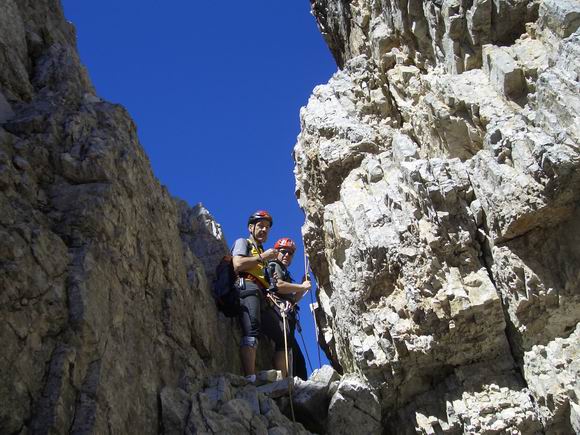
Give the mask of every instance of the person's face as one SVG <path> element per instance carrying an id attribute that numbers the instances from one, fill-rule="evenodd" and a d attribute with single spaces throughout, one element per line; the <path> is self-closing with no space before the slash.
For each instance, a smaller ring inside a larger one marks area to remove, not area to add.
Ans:
<path id="1" fill-rule="evenodd" d="M 293 258 L 294 253 L 291 251 L 285 248 L 281 248 L 278 253 L 278 261 L 279 261 L 283 264 L 288 267 L 291 263 Z"/>
<path id="2" fill-rule="evenodd" d="M 266 242 L 270 229 L 270 225 L 269 221 L 265 220 L 261 220 L 256 223 L 249 225 L 249 230 L 250 232 L 258 243 L 262 244 Z"/>

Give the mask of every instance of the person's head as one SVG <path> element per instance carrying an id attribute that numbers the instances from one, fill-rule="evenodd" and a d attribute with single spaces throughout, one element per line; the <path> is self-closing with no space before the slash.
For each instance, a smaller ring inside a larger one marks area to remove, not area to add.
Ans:
<path id="1" fill-rule="evenodd" d="M 267 239 L 270 230 L 273 224 L 273 220 L 271 215 L 266 211 L 262 210 L 258 210 L 251 215 L 248 219 L 248 229 L 251 235 L 255 241 L 261 244 L 265 243 Z"/>
<path id="2" fill-rule="evenodd" d="M 296 246 L 293 240 L 289 238 L 281 238 L 275 243 L 274 248 L 278 250 L 278 255 L 277 259 L 286 266 L 288 266 L 292 263 L 293 256 L 296 250 Z"/>

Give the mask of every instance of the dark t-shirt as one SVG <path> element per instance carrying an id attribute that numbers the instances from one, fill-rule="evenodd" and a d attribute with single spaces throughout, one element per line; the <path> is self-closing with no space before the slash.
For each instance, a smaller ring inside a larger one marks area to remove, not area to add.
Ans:
<path id="1" fill-rule="evenodd" d="M 271 280 L 273 280 L 274 273 L 276 273 L 280 279 L 286 282 L 292 283 L 293 280 L 287 268 L 282 264 L 275 260 L 268 263 L 268 269 Z M 293 293 L 289 294 L 283 294 L 277 293 L 278 296 L 289 301 L 294 302 L 295 298 Z M 274 287 L 276 290 L 277 292 L 277 287 Z"/>

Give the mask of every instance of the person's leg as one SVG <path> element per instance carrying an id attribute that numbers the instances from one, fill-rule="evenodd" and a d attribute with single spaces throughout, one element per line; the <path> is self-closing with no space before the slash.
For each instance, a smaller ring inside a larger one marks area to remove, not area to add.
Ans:
<path id="1" fill-rule="evenodd" d="M 275 346 L 275 352 L 273 358 L 273 363 L 274 369 L 281 371 L 284 377 L 287 376 L 286 367 L 284 340 L 282 321 L 281 320 L 277 310 L 274 307 L 270 306 L 262 313 L 262 332 L 274 342 Z"/>
<path id="2" fill-rule="evenodd" d="M 244 343 L 240 348 L 240 354 L 244 375 L 246 377 L 255 375 L 255 365 L 257 345 L 251 344 L 245 345 Z"/>
<path id="3" fill-rule="evenodd" d="M 275 351 L 273 360 L 274 359 L 273 363 L 275 369 L 281 371 L 283 377 L 287 377 L 286 366 L 286 362 L 285 351 L 283 350 L 281 351 Z"/>
<path id="4" fill-rule="evenodd" d="M 242 311 L 240 319 L 243 335 L 240 347 L 240 355 L 243 371 L 245 376 L 255 378 L 255 368 L 256 354 L 258 343 L 258 339 L 260 328 L 260 301 L 258 295 L 250 295 L 241 298 L 240 302 Z"/>
<path id="5" fill-rule="evenodd" d="M 303 354 L 294 336 L 292 342 L 293 367 L 293 376 L 296 376 L 304 380 L 307 380 L 307 371 L 306 362 Z"/>
<path id="6" fill-rule="evenodd" d="M 307 373 L 306 362 L 304 356 L 296 338 L 296 329 L 300 330 L 298 323 L 298 307 L 295 307 L 293 311 L 290 312 L 289 317 L 289 323 L 290 329 L 289 334 L 289 338 L 291 342 L 292 358 L 292 375 L 307 381 Z"/>

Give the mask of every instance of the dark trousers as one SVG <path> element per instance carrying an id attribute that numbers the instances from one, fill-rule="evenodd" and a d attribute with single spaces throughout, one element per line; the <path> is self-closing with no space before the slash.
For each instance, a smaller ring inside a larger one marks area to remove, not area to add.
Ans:
<path id="1" fill-rule="evenodd" d="M 292 342 L 293 364 L 293 375 L 298 377 L 304 380 L 307 380 L 307 371 L 305 359 L 303 354 L 295 338 L 296 337 L 292 337 Z"/>
<path id="2" fill-rule="evenodd" d="M 285 351 L 284 330 L 283 320 L 280 313 L 274 306 L 267 306 L 262 315 L 262 332 L 274 342 L 275 346 L 275 351 Z M 289 316 L 287 316 L 286 323 L 286 337 L 288 348 L 290 348 L 292 342 L 293 332 L 292 324 L 289 321 Z"/>
<path id="3" fill-rule="evenodd" d="M 253 282 L 245 279 L 245 288 L 240 291 L 240 306 L 241 310 L 240 315 L 240 322 L 243 333 L 243 336 L 255 337 L 258 338 L 261 330 L 261 310 L 263 298 L 261 289 Z"/>

